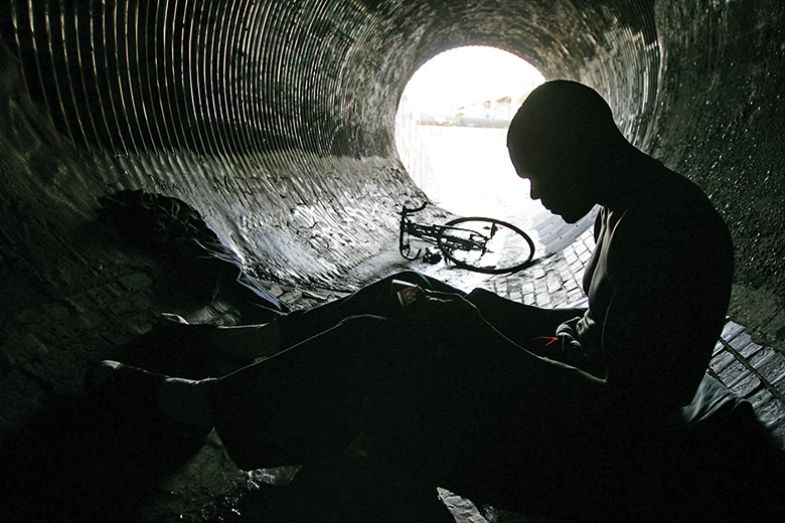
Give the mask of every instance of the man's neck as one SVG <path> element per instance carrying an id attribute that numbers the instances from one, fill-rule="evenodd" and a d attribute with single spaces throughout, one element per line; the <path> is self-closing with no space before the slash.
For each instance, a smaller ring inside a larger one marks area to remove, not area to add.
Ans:
<path id="1" fill-rule="evenodd" d="M 631 147 L 611 156 L 613 160 L 605 173 L 607 177 L 604 186 L 604 190 L 598 199 L 598 203 L 613 211 L 619 211 L 626 210 L 654 180 L 653 170 L 656 160 Z"/>

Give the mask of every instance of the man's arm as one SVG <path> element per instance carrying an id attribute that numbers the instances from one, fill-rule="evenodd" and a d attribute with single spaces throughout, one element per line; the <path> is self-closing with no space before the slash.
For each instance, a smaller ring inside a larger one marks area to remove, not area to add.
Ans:
<path id="1" fill-rule="evenodd" d="M 607 382 L 620 386 L 632 398 L 649 405 L 660 404 L 670 406 L 678 406 L 690 401 L 696 385 L 694 357 L 689 354 L 690 336 L 687 318 L 693 316 L 687 309 L 680 308 L 681 316 L 672 315 L 669 311 L 641 305 L 642 301 L 634 296 L 617 294 L 608 307 L 603 325 L 601 346 L 606 362 Z"/>
<path id="2" fill-rule="evenodd" d="M 545 309 L 527 305 L 504 298 L 484 289 L 475 289 L 467 295 L 466 299 L 477 307 L 485 320 L 506 337 L 525 348 L 531 350 L 536 349 L 531 342 L 533 338 L 541 336 L 554 336 L 557 327 L 564 322 L 583 315 L 586 309 L 579 308 Z"/>

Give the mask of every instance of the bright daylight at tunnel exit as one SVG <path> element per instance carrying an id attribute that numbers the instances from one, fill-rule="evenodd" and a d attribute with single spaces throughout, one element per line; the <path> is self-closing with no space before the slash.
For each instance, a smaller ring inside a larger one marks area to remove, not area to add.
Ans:
<path id="1" fill-rule="evenodd" d="M 532 65 L 518 56 L 493 47 L 469 46 L 448 50 L 429 60 L 416 71 L 403 92 L 396 120 L 396 144 L 400 159 L 413 180 L 433 202 L 451 212 L 461 215 L 481 215 L 510 220 L 524 226 L 544 208 L 529 198 L 529 182 L 516 176 L 509 158 L 506 146 L 506 133 L 511 119 L 529 92 L 544 81 L 542 74 Z"/>

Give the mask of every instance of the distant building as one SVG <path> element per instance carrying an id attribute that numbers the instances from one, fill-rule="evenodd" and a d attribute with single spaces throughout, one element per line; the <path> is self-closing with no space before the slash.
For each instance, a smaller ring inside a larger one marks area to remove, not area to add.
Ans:
<path id="1" fill-rule="evenodd" d="M 510 96 L 506 96 L 495 100 L 493 107 L 493 111 L 492 118 L 496 120 L 503 120 L 510 121 L 514 114 L 513 112 L 514 110 L 512 106 L 512 100 Z"/>
<path id="2" fill-rule="evenodd" d="M 465 103 L 455 107 L 451 114 L 431 114 L 422 113 L 417 120 L 418 125 L 444 125 L 478 127 L 506 127 L 509 123 L 517 110 L 528 95 L 528 92 L 521 96 L 504 96 L 493 100 L 489 99 Z"/>

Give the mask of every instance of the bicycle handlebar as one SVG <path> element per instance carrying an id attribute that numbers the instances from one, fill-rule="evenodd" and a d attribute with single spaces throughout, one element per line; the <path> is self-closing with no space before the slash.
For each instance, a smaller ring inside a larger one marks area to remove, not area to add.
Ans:
<path id="1" fill-rule="evenodd" d="M 402 210 L 398 213 L 402 216 L 406 216 L 406 215 L 422 211 L 429 204 L 429 200 L 425 200 L 420 206 L 411 208 L 406 207 L 406 203 L 402 206 Z"/>

